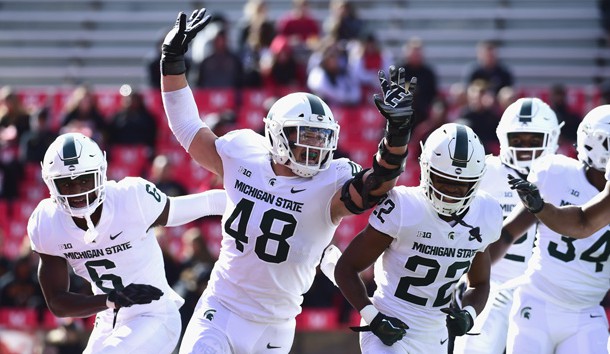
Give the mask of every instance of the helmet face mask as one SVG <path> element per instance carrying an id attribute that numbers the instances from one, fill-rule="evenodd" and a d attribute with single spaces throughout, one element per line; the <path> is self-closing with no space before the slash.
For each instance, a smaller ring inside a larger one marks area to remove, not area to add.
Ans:
<path id="1" fill-rule="evenodd" d="M 555 113 L 546 103 L 537 98 L 521 98 L 510 105 L 504 112 L 496 131 L 497 136 L 500 143 L 500 158 L 503 163 L 522 174 L 527 174 L 533 161 L 538 158 L 545 155 L 554 154 L 558 147 L 558 141 L 561 127 L 563 123 L 559 124 Z M 533 140 L 542 140 L 541 146 L 534 146 L 535 144 L 525 144 L 518 139 L 513 138 L 519 133 L 529 133 L 538 135 L 541 139 L 530 139 Z"/>
<path id="2" fill-rule="evenodd" d="M 271 108 L 265 120 L 265 135 L 269 144 L 269 148 L 274 162 L 288 166 L 297 175 L 303 177 L 311 177 L 329 167 L 338 143 L 339 126 L 335 121 L 329 107 L 319 97 L 305 93 L 294 93 L 279 99 Z"/>
<path id="3" fill-rule="evenodd" d="M 576 146 L 578 159 L 587 165 L 597 170 L 604 172 L 606 171 L 606 166 L 610 158 L 610 105 L 602 105 L 591 110 L 582 120 L 577 130 L 577 142 Z"/>
<path id="4" fill-rule="evenodd" d="M 478 137 L 468 126 L 452 123 L 448 123 L 435 130 L 422 145 L 422 152 L 420 157 L 421 179 L 421 187 L 437 213 L 446 216 L 459 215 L 465 212 L 473 200 L 481 180 L 486 169 L 484 148 Z"/>
<path id="5" fill-rule="evenodd" d="M 83 218 L 92 214 L 105 199 L 105 189 L 107 165 L 105 155 L 94 141 L 80 133 L 67 133 L 59 136 L 48 148 L 42 163 L 42 173 L 43 179 L 49 189 L 50 195 L 61 211 L 71 216 Z"/>

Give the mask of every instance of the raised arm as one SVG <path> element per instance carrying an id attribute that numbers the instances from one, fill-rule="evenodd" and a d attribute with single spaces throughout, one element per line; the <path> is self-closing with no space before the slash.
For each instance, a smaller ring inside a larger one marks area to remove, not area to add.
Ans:
<path id="1" fill-rule="evenodd" d="M 388 79 L 383 71 L 379 71 L 379 80 L 383 95 L 374 94 L 374 101 L 377 108 L 386 120 L 385 136 L 379 144 L 379 149 L 372 162 L 372 168 L 361 171 L 354 178 L 344 185 L 343 190 L 334 197 L 332 208 L 332 217 L 335 222 L 342 217 L 351 214 L 360 214 L 372 207 L 390 190 L 395 186 L 398 178 L 405 168 L 407 149 L 415 119 L 413 112 L 413 97 L 418 80 L 414 77 L 407 84 L 404 69 L 390 66 Z"/>
<path id="2" fill-rule="evenodd" d="M 206 16 L 206 9 L 194 10 L 188 20 L 184 13 L 180 13 L 173 28 L 166 36 L 162 45 L 161 65 L 161 84 L 163 103 L 168 120 L 169 126 L 177 140 L 198 164 L 218 175 L 223 175 L 222 163 L 215 146 L 215 141 L 217 137 L 201 119 L 198 110 L 193 94 L 188 84 L 186 76 L 186 66 L 184 56 L 192 39 L 210 22 L 210 15 Z"/>
<path id="3" fill-rule="evenodd" d="M 578 239 L 582 238 L 586 238 L 610 223 L 610 182 L 606 183 L 604 189 L 588 202 L 581 206 L 566 206 L 558 207 L 544 201 L 539 192 L 537 187 L 532 183 L 522 179 L 513 178 L 509 180 L 511 187 L 517 191 L 525 207 L 535 214 L 538 219 L 552 230 L 563 235 Z"/>

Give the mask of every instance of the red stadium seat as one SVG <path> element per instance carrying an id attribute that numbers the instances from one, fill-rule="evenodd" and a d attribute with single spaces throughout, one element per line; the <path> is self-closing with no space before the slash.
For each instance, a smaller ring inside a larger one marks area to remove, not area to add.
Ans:
<path id="1" fill-rule="evenodd" d="M 4 307 L 0 309 L 0 327 L 7 328 L 16 329 L 33 330 L 38 327 L 38 316 L 36 310 L 31 308 L 12 308 Z"/>
<path id="2" fill-rule="evenodd" d="M 231 89 L 198 89 L 193 92 L 200 113 L 203 114 L 222 111 L 228 109 L 234 109 L 236 102 L 235 91 Z"/>
<path id="3" fill-rule="evenodd" d="M 109 157 L 108 178 L 114 180 L 120 180 L 127 176 L 142 176 L 147 172 L 149 164 L 151 151 L 147 146 L 141 145 L 114 145 L 109 150 Z"/>
<path id="4" fill-rule="evenodd" d="M 296 317 L 296 327 L 297 331 L 319 331 L 336 330 L 339 326 L 339 314 L 337 308 L 306 308 Z"/>

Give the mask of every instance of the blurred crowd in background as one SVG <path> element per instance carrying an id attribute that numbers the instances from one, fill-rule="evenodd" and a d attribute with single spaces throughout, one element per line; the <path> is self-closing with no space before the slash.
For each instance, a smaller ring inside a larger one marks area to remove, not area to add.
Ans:
<path id="1" fill-rule="evenodd" d="M 319 96 L 331 106 L 341 126 L 341 141 L 337 155 L 349 157 L 367 167 L 382 132 L 383 118 L 374 110 L 371 95 L 379 91 L 377 71 L 392 64 L 406 68 L 406 77 L 416 76 L 418 80 L 415 103 L 417 122 L 406 170 L 398 184 L 419 184 L 419 143 L 434 129 L 447 122 L 460 122 L 472 127 L 482 140 L 490 154 L 498 154 L 499 150 L 495 129 L 504 109 L 519 97 L 536 96 L 547 102 L 565 124 L 562 129 L 559 153 L 575 157 L 576 128 L 586 112 L 597 105 L 610 103 L 610 82 L 601 82 L 592 90 L 579 87 L 568 87 L 559 82 L 543 89 L 529 90 L 518 85 L 519 79 L 498 56 L 496 42 L 483 40 L 473 50 L 473 62 L 464 68 L 463 80 L 446 87 L 439 86 L 433 63 L 426 59 L 424 42 L 416 37 L 406 38 L 402 55 L 394 58 L 380 45 L 374 30 L 358 17 L 357 9 L 347 0 L 332 0 L 328 17 L 321 23 L 309 15 L 307 0 L 295 0 L 293 9 L 275 21 L 269 20 L 265 1 L 251 0 L 245 4 L 243 19 L 237 28 L 229 28 L 227 20 L 218 14 L 191 46 L 188 75 L 204 120 L 220 135 L 237 128 L 252 128 L 262 133 L 262 118 L 276 97 L 295 91 L 309 91 Z M 194 165 L 168 129 L 160 99 L 159 57 L 151 56 L 147 61 L 150 87 L 99 90 L 84 83 L 71 89 L 36 88 L 18 89 L 6 86 L 0 88 L 0 326 L 43 329 L 35 334 L 49 353 L 74 353 L 82 351 L 92 319 L 56 319 L 48 312 L 36 279 L 37 256 L 31 252 L 25 230 L 29 213 L 48 192 L 40 176 L 40 163 L 48 146 L 60 132 L 79 131 L 95 139 L 107 153 L 109 179 L 119 179 L 130 174 L 145 177 L 170 196 L 222 187 L 216 177 Z M 219 249 L 221 236 L 219 218 L 209 217 L 182 227 L 156 229 L 157 235 L 164 248 L 166 273 L 169 283 L 187 300 L 182 309 L 185 325 L 205 285 Z M 326 277 L 319 276 L 305 298 L 304 309 L 328 309 L 298 323 L 300 328 L 345 329 L 354 319 L 351 307 Z M 340 246 L 344 246 L 367 223 L 365 214 L 339 227 Z M 74 276 L 70 284 L 74 291 L 90 292 L 89 284 Z M 236 46 L 227 39 L 230 31 L 239 32 Z M 0 337 L 0 353 L 12 353 L 14 349 L 3 347 Z"/>

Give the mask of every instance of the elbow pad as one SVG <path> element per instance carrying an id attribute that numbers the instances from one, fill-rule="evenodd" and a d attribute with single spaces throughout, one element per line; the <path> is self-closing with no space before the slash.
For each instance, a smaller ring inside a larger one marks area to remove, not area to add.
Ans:
<path id="1" fill-rule="evenodd" d="M 195 220 L 199 218 L 211 215 L 220 215 L 224 214 L 227 196 L 225 190 L 221 189 L 217 189 L 201 193 L 176 197 L 170 197 L 170 205 L 168 219 L 166 225 L 170 227 L 182 225 Z"/>
<path id="2" fill-rule="evenodd" d="M 368 176 L 366 183 L 363 179 L 364 174 L 371 169 L 365 169 L 356 174 L 353 178 L 345 182 L 342 188 L 340 199 L 351 213 L 358 215 L 375 206 L 379 201 L 385 197 L 385 195 L 379 196 L 372 196 L 369 194 L 370 190 L 376 189 L 380 184 L 374 177 L 374 172 Z M 363 207 L 358 206 L 352 199 L 350 192 L 349 185 L 353 185 L 362 200 Z"/>

